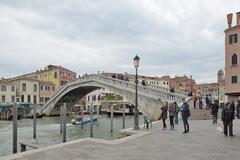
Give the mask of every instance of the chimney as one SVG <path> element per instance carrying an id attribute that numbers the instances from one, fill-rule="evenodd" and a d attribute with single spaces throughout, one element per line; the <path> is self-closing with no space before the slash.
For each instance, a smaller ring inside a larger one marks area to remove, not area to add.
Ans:
<path id="1" fill-rule="evenodd" d="M 231 13 L 227 15 L 228 28 L 231 28 L 232 24 L 232 20 L 233 14 Z"/>
<path id="2" fill-rule="evenodd" d="M 236 19 L 237 23 L 237 27 L 238 26 L 240 25 L 240 12 L 238 12 L 236 13 L 236 17 L 237 21 Z"/>

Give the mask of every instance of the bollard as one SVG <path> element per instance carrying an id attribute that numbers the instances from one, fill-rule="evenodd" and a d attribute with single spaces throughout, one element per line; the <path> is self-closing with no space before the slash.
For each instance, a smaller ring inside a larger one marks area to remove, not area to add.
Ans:
<path id="1" fill-rule="evenodd" d="M 17 153 L 17 115 L 18 117 L 17 110 L 17 105 L 19 104 L 15 104 L 13 107 L 13 154 Z"/>
<path id="2" fill-rule="evenodd" d="M 123 129 L 125 129 L 125 112 L 126 104 L 124 104 L 123 107 Z"/>
<path id="3" fill-rule="evenodd" d="M 63 116 L 63 105 L 61 103 L 60 112 L 60 134 L 62 134 L 62 130 L 63 118 L 62 120 Z"/>
<path id="4" fill-rule="evenodd" d="M 111 130 L 109 131 L 113 132 L 113 104 L 111 107 Z"/>
<path id="5" fill-rule="evenodd" d="M 33 138 L 36 139 L 36 125 L 37 121 L 36 116 L 36 105 L 34 105 L 33 114 Z"/>
<path id="6" fill-rule="evenodd" d="M 81 112 L 81 121 L 82 121 L 81 125 L 81 129 L 83 129 L 84 116 L 83 106 L 82 105 Z"/>
<path id="7" fill-rule="evenodd" d="M 93 135 L 93 107 L 91 104 L 90 111 L 90 136 L 92 139 Z"/>
<path id="8" fill-rule="evenodd" d="M 63 108 L 62 117 L 63 117 L 62 120 L 63 124 L 62 127 L 63 139 L 63 143 L 67 142 L 66 141 L 66 103 L 63 104 Z"/>

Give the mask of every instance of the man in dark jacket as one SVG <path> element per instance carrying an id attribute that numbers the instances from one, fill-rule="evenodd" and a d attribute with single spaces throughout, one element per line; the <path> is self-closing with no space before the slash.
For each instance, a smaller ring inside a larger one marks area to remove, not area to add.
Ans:
<path id="1" fill-rule="evenodd" d="M 188 118 L 190 115 L 190 111 L 189 106 L 187 102 L 185 102 L 185 99 L 182 99 L 183 104 L 181 108 L 183 122 L 184 124 L 184 132 L 182 133 L 186 133 L 189 132 L 189 127 Z"/>
<path id="2" fill-rule="evenodd" d="M 218 112 L 219 107 L 218 100 L 214 100 L 214 104 L 212 105 L 211 112 L 213 116 L 213 124 L 217 124 Z"/>
<path id="3" fill-rule="evenodd" d="M 238 100 L 238 102 L 236 106 L 237 115 L 236 113 L 236 115 L 239 120 L 240 118 L 240 100 Z"/>
<path id="4" fill-rule="evenodd" d="M 229 102 L 225 104 L 227 105 L 223 108 L 222 113 L 222 119 L 224 127 L 224 135 L 227 136 L 228 136 L 228 129 L 229 131 L 229 136 L 233 136 L 233 123 L 234 115 L 234 111 L 232 107 Z"/>

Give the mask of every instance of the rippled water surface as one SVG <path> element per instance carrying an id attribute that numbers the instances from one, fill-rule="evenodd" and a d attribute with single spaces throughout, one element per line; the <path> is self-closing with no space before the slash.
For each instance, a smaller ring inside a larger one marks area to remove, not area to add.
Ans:
<path id="1" fill-rule="evenodd" d="M 57 144 L 62 142 L 62 135 L 60 132 L 59 117 L 46 117 L 37 120 L 37 140 L 39 144 L 44 145 L 48 145 Z M 93 137 L 97 138 L 108 139 L 117 139 L 120 135 L 119 130 L 123 129 L 122 128 L 122 117 L 114 117 L 113 125 L 114 127 L 113 133 L 110 132 L 110 118 L 106 115 L 101 115 L 101 117 L 98 121 L 98 125 L 93 125 Z M 0 121 L 0 157 L 6 155 L 12 154 L 12 121 Z M 67 141 L 75 140 L 80 138 L 89 137 L 90 133 L 90 125 L 84 125 L 84 129 L 81 129 L 81 126 L 75 126 L 70 123 L 74 116 L 68 116 L 67 125 Z M 33 129 L 33 119 L 24 119 L 18 121 L 18 142 L 23 141 L 32 141 Z M 133 116 L 126 116 L 126 128 L 133 127 Z M 142 118 L 140 115 L 139 122 L 142 123 Z M 18 146 L 18 152 L 20 152 L 20 146 Z"/>

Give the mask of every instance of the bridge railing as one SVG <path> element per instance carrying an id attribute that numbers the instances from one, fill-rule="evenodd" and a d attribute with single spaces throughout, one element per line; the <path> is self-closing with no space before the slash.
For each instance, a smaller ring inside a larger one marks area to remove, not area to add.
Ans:
<path id="1" fill-rule="evenodd" d="M 186 95 L 185 94 L 173 93 L 169 91 L 171 90 L 166 90 L 166 89 L 162 87 L 161 89 L 159 88 L 152 87 L 146 86 L 138 85 L 138 91 L 146 94 L 146 93 L 157 97 L 161 99 L 166 99 L 172 101 L 177 101 L 181 99 L 186 97 Z M 135 88 L 135 83 L 132 81 L 126 81 L 112 78 L 104 77 L 106 76 L 97 75 L 93 75 L 95 79 L 103 80 L 104 82 L 108 82 L 108 84 L 114 84 L 114 86 L 119 85 L 122 87 L 125 86 L 123 87 L 129 88 L 134 90 Z"/>
<path id="2" fill-rule="evenodd" d="M 50 104 L 51 103 L 55 103 L 59 95 L 60 94 L 64 94 L 71 90 L 72 89 L 71 87 L 79 84 L 85 82 L 93 81 L 97 81 L 105 85 L 110 85 L 111 87 L 122 88 L 124 87 L 124 89 L 134 91 L 135 89 L 135 83 L 132 81 L 126 81 L 108 77 L 100 75 L 92 74 L 93 75 L 88 75 L 74 80 L 67 83 L 59 90 L 56 93 L 44 106 L 46 106 Z M 163 101 L 178 101 L 187 96 L 185 94 L 173 93 L 169 90 L 163 87 L 158 87 L 148 86 L 138 85 L 138 89 L 139 93 L 147 96 L 151 95 L 151 96 L 156 98 L 154 99 L 160 99 Z M 45 109 L 43 108 L 42 108 L 41 111 Z"/>

